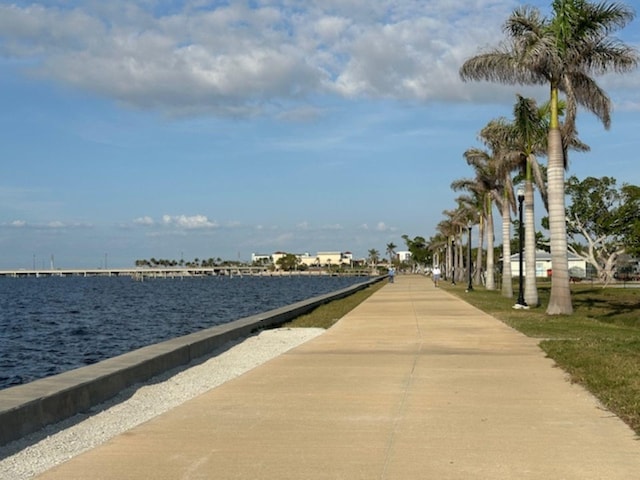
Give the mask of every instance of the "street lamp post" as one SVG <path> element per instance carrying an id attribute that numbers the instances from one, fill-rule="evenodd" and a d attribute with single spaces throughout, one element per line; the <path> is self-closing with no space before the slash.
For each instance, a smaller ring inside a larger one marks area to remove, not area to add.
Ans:
<path id="1" fill-rule="evenodd" d="M 520 309 L 528 307 L 524 299 L 523 278 L 523 239 L 524 235 L 523 212 L 523 204 L 525 193 L 523 188 L 519 187 L 517 191 L 517 196 L 519 207 L 519 228 L 518 232 L 519 240 L 519 290 L 517 302 L 514 308 Z"/>
<path id="2" fill-rule="evenodd" d="M 455 285 L 455 241 L 453 238 L 451 242 L 452 260 L 452 285 Z"/>
<path id="3" fill-rule="evenodd" d="M 472 263 L 471 257 L 472 259 L 471 251 L 472 229 L 472 224 L 473 223 L 469 222 L 468 227 L 468 239 L 467 258 L 468 280 L 467 292 L 473 290 L 472 279 Z"/>

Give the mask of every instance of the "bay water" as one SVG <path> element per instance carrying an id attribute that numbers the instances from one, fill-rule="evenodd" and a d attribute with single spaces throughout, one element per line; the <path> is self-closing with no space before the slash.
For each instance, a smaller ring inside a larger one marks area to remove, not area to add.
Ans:
<path id="1" fill-rule="evenodd" d="M 294 276 L 195 277 L 135 280 L 129 277 L 54 277 L 0 278 L 0 389 L 21 384 L 100 361 L 145 346 L 321 295 L 367 280 L 362 277 L 292 275 Z"/>

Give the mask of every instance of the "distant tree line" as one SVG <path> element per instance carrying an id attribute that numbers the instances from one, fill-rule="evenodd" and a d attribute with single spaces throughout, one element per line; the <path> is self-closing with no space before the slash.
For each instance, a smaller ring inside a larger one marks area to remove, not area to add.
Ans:
<path id="1" fill-rule="evenodd" d="M 219 257 L 215 258 L 201 259 L 197 258 L 197 257 L 190 261 L 170 259 L 157 259 L 153 257 L 149 259 L 139 259 L 135 261 L 135 266 L 140 267 L 155 268 L 188 267 L 192 268 L 197 267 L 209 268 L 219 266 L 233 266 L 241 264 L 243 262 L 235 261 L 223 260 Z"/>

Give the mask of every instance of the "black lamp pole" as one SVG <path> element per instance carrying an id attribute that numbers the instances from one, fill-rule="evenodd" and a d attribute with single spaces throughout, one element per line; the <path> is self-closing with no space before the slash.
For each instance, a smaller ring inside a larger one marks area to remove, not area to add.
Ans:
<path id="1" fill-rule="evenodd" d="M 452 285 L 455 285 L 455 240 L 452 239 L 451 243 L 452 253 Z"/>
<path id="2" fill-rule="evenodd" d="M 471 257 L 472 259 L 471 251 L 472 229 L 472 225 L 473 224 L 469 223 L 468 228 L 468 241 L 467 258 L 468 278 L 468 282 L 467 291 L 473 291 L 472 278 L 472 264 Z"/>
<path id="3" fill-rule="evenodd" d="M 519 292 L 516 307 L 519 308 L 526 308 L 527 305 L 524 299 L 523 282 L 523 238 L 524 234 L 523 215 L 524 190 L 520 187 L 517 192 L 517 196 L 519 205 L 519 234 L 518 232 L 519 240 Z"/>

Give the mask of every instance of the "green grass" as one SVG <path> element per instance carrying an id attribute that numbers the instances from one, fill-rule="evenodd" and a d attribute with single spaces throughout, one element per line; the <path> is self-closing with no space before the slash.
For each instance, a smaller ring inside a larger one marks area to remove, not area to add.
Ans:
<path id="1" fill-rule="evenodd" d="M 640 288 L 624 288 L 577 284 L 572 286 L 572 300 L 574 311 L 573 315 L 547 316 L 545 311 L 550 291 L 549 283 L 539 285 L 540 307 L 516 311 L 512 307 L 517 297 L 517 288 L 513 290 L 516 297 L 509 299 L 501 296 L 500 291 L 488 291 L 483 288 L 477 288 L 470 292 L 465 292 L 465 287 L 442 283 L 445 289 L 530 337 L 539 338 L 542 350 L 570 375 L 572 381 L 581 384 L 591 392 L 610 410 L 616 414 L 640 435 Z"/>
<path id="2" fill-rule="evenodd" d="M 328 329 L 341 318 L 385 285 L 386 281 L 380 281 L 347 297 L 319 306 L 309 313 L 301 316 L 282 326 L 284 327 L 295 328 L 323 328 Z"/>

